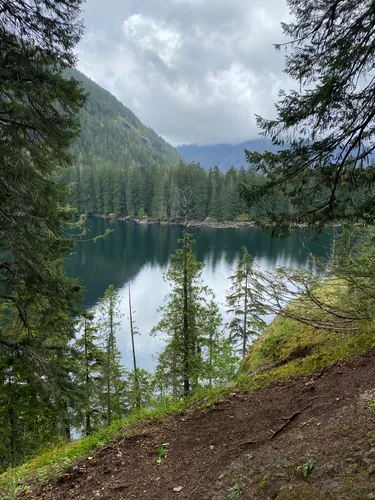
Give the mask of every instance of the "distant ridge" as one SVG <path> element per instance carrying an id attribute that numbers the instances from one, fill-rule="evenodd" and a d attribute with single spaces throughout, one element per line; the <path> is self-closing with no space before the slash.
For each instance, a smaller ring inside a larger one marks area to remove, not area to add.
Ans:
<path id="1" fill-rule="evenodd" d="M 175 148 L 184 158 L 187 162 L 199 162 L 202 167 L 207 170 L 215 165 L 219 166 L 222 171 L 225 172 L 232 167 L 246 166 L 246 161 L 244 151 L 245 149 L 261 153 L 266 150 L 274 152 L 278 149 L 273 145 L 271 141 L 266 139 L 254 139 L 236 145 L 230 144 L 220 144 L 207 146 L 187 145 L 180 145 Z"/>

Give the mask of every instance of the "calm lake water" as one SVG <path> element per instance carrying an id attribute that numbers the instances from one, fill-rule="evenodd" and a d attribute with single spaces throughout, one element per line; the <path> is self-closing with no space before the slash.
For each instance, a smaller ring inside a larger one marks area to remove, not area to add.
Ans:
<path id="1" fill-rule="evenodd" d="M 177 226 L 161 225 L 155 224 L 145 225 L 128 222 L 100 219 L 87 219 L 88 239 L 103 234 L 107 228 L 115 230 L 104 239 L 77 243 L 75 253 L 67 259 L 65 265 L 67 273 L 71 276 L 80 278 L 87 291 L 85 298 L 86 306 L 95 311 L 96 306 L 110 284 L 114 285 L 121 298 L 121 307 L 123 315 L 117 335 L 117 343 L 123 358 L 123 363 L 127 368 L 131 368 L 131 356 L 130 335 L 128 323 L 128 286 L 131 285 L 133 308 L 135 312 L 134 318 L 140 333 L 136 338 L 137 355 L 139 367 L 152 370 L 156 363 L 156 357 L 163 345 L 162 340 L 149 335 L 152 328 L 157 322 L 160 315 L 157 311 L 164 302 L 164 297 L 169 291 L 168 284 L 162 280 L 170 262 L 170 258 L 178 245 L 177 241 L 182 235 L 182 230 Z M 226 314 L 225 297 L 229 284 L 226 278 L 235 267 L 241 253 L 241 247 L 245 245 L 259 267 L 269 269 L 280 266 L 311 268 L 310 253 L 316 256 L 323 257 L 328 255 L 332 232 L 328 232 L 317 239 L 307 232 L 280 239 L 272 238 L 268 233 L 256 228 L 225 228 L 224 229 L 206 228 L 194 228 L 190 230 L 196 239 L 195 253 L 198 260 L 205 263 L 202 275 L 204 282 L 214 290 L 224 321 L 228 318 Z"/>

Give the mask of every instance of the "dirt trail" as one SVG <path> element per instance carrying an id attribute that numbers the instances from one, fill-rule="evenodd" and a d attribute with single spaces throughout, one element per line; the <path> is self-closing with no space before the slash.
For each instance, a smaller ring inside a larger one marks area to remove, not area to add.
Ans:
<path id="1" fill-rule="evenodd" d="M 375 418 L 366 405 L 365 400 L 370 391 L 375 390 L 375 350 L 344 366 L 337 365 L 317 376 L 297 379 L 285 385 L 276 385 L 252 394 L 233 394 L 208 410 L 180 416 L 167 417 L 162 423 L 153 422 L 145 424 L 140 435 L 121 439 L 94 453 L 92 459 L 76 465 L 65 477 L 44 487 L 35 498 L 46 500 L 89 500 L 98 498 L 114 500 L 143 499 L 149 500 L 190 499 L 207 499 L 218 500 L 230 498 L 265 499 L 318 499 L 323 498 L 352 499 L 375 498 Z M 155 464 L 155 446 L 168 442 L 167 454 L 159 466 Z M 306 479 L 295 469 L 304 463 L 310 458 L 315 466 Z"/>

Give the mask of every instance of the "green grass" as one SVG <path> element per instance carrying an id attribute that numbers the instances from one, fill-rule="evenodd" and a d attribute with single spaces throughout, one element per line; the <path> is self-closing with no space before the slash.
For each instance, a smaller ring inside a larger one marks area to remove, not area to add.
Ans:
<path id="1" fill-rule="evenodd" d="M 161 419 L 167 414 L 177 414 L 183 411 L 186 407 L 187 402 L 182 400 L 162 400 L 164 401 L 153 410 L 141 410 L 133 414 L 125 420 L 116 422 L 85 438 L 67 443 L 65 442 L 48 450 L 23 464 L 0 475 L 0 497 L 5 500 L 11 499 L 22 492 L 28 492 L 31 486 L 37 486 L 46 483 L 52 478 L 61 477 L 72 463 L 88 457 L 92 451 L 103 446 L 121 436 L 127 436 L 137 433 L 137 428 L 134 424 L 139 424 L 150 419 Z"/>
<path id="2" fill-rule="evenodd" d="M 237 387 L 242 390 L 252 391 L 264 387 L 273 382 L 282 382 L 296 376 L 312 374 L 320 371 L 336 363 L 348 361 L 365 352 L 375 346 L 375 337 L 374 333 L 375 323 L 369 321 L 360 323 L 358 331 L 345 333 L 322 331 L 288 318 L 278 316 L 266 329 L 264 333 L 252 346 L 249 353 L 243 362 L 242 371 L 237 383 Z"/>
<path id="3" fill-rule="evenodd" d="M 87 437 L 68 443 L 64 442 L 42 453 L 18 467 L 12 468 L 0 475 L 0 499 L 5 500 L 10 500 L 22 493 L 26 493 L 46 483 L 53 478 L 58 478 L 63 476 L 71 465 L 79 460 L 88 458 L 92 452 L 121 437 L 134 435 L 140 432 L 143 423 L 150 420 L 161 420 L 167 415 L 184 413 L 188 407 L 192 409 L 203 409 L 210 406 L 228 392 L 229 388 L 215 388 L 199 391 L 189 398 L 185 399 L 177 399 L 165 398 L 154 409 L 142 409 L 133 413 L 129 418 L 116 422 Z"/>

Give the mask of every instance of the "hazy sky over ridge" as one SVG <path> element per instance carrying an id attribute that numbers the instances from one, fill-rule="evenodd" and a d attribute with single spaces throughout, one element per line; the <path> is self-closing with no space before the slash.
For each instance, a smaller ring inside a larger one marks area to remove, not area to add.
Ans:
<path id="1" fill-rule="evenodd" d="M 274 105 L 280 88 L 290 88 L 292 83 L 284 72 L 284 53 L 276 51 L 273 44 L 285 41 L 280 22 L 289 19 L 285 0 L 86 0 L 83 14 L 86 32 L 78 47 L 78 68 L 112 93 L 137 115 L 144 124 L 151 127 L 174 145 L 182 143 L 210 144 L 223 143 L 238 143 L 258 136 L 254 113 L 270 118 L 274 116 Z"/>

